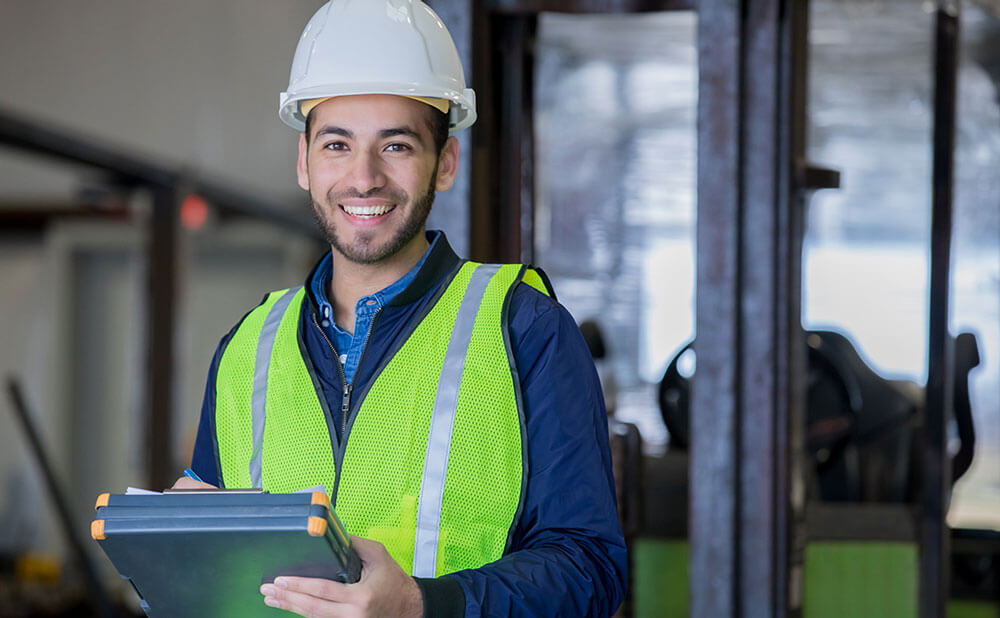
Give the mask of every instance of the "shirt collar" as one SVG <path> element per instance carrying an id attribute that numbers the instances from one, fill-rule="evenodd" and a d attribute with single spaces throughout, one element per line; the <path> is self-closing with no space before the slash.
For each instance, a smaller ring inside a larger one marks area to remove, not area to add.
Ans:
<path id="1" fill-rule="evenodd" d="M 358 300 L 358 307 L 370 305 L 377 307 L 381 307 L 390 301 L 401 292 L 413 281 L 437 242 L 442 236 L 441 231 L 434 230 L 426 232 L 430 246 L 421 257 L 417 264 L 399 279 L 386 287 L 370 295 L 364 296 Z M 325 254 L 314 270 L 309 282 L 309 285 L 318 307 L 321 324 L 324 328 L 333 326 L 332 306 L 327 295 L 332 278 L 332 250 Z"/>

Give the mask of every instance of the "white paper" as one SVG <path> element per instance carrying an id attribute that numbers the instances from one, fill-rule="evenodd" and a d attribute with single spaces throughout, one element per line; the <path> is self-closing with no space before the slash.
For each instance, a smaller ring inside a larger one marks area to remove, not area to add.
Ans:
<path id="1" fill-rule="evenodd" d="M 128 486 L 125 492 L 125 495 L 162 495 L 162 492 L 161 492 Z"/>

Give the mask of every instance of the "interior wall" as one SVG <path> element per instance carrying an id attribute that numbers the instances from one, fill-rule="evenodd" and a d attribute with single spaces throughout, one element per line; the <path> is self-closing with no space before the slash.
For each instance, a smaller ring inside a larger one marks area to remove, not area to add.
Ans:
<path id="1" fill-rule="evenodd" d="M 292 204 L 303 203 L 293 175 L 297 135 L 277 119 L 278 94 L 286 87 L 291 60 L 300 31 L 314 10 L 322 4 L 319 0 L 285 0 L 279 3 L 262 0 L 135 2 L 128 0 L 103 0 L 88 2 L 27 2 L 0 0 L 0 106 L 11 110 L 204 173 L 223 176 L 255 193 Z M 10 162 L 6 152 L 0 154 L 0 199 L 48 200 L 56 187 L 64 198 L 73 185 L 65 181 L 50 184 L 50 172 L 41 165 Z"/>
<path id="2" fill-rule="evenodd" d="M 302 209 L 309 203 L 294 179 L 298 135 L 277 119 L 278 94 L 287 87 L 290 65 L 302 29 L 323 0 L 237 0 L 146 2 L 127 0 L 91 0 L 87 2 L 0 0 L 0 112 L 7 110 L 112 144 L 228 183 L 284 207 Z M 80 192 L 81 176 L 74 171 L 0 147 L 0 203 L 67 204 Z M 467 201 L 448 195 L 437 200 L 429 225 L 446 230 L 454 247 L 463 254 L 467 249 Z M 100 178 L 84 173 L 85 182 L 100 184 Z M 457 197 L 467 196 L 467 189 L 458 186 Z"/>
<path id="3" fill-rule="evenodd" d="M 0 375 L 17 377 L 22 382 L 33 419 L 71 511 L 77 532 L 86 539 L 95 497 L 104 491 L 121 492 L 128 486 L 146 486 L 145 400 L 147 379 L 144 239 L 141 230 L 127 223 L 64 222 L 32 237 L 0 233 L 0 287 L 3 291 L 0 314 Z M 182 234 L 175 356 L 173 457 L 177 473 L 189 462 L 209 364 L 217 342 L 269 290 L 298 285 L 318 251 L 317 245 L 260 224 L 243 223 Z M 14 555 L 27 551 L 69 558 L 50 493 L 5 392 L 0 400 L 0 554 Z M 114 574 L 95 545 L 85 544 L 106 574 Z"/>
<path id="4" fill-rule="evenodd" d="M 0 308 L 0 377 L 4 380 L 3 391 L 0 401 L 0 553 L 14 552 L 41 544 L 42 536 L 35 514 L 45 505 L 40 475 L 12 410 L 7 393 L 6 380 L 12 377 L 21 380 L 26 397 L 35 409 L 34 419 L 45 434 L 49 436 L 50 418 L 45 412 L 49 400 L 45 387 L 45 369 L 48 364 L 48 343 L 53 339 L 47 325 L 51 314 L 39 281 L 43 271 L 43 255 L 41 245 L 37 238 L 18 238 L 0 232 L 0 288 L 3 292 Z"/>
<path id="5" fill-rule="evenodd" d="M 295 183 L 294 169 L 297 135 L 276 119 L 278 93 L 285 88 L 291 59 L 300 31 L 321 0 L 307 0 L 140 3 L 118 0 L 75 2 L 0 0 L 0 109 L 32 119 L 222 181 L 290 208 L 306 208 L 304 195 Z M 139 229 L 130 225 L 100 232 L 71 224 L 25 235 L 0 229 L 0 375 L 20 376 L 44 440 L 81 520 L 99 485 L 101 492 L 142 480 L 141 406 L 145 376 L 144 282 Z M 269 273 L 285 270 L 288 260 L 271 255 L 270 268 L 258 267 L 253 275 L 234 267 L 221 274 L 210 268 L 204 277 L 231 281 L 212 288 L 230 293 L 228 304 L 203 293 L 198 263 L 182 267 L 189 279 L 179 294 L 195 309 L 179 320 L 179 341 L 190 340 L 184 323 L 204 321 L 212 336 L 198 334 L 203 345 L 181 345 L 199 362 L 179 362 L 177 408 L 186 410 L 200 404 L 205 372 L 214 342 L 266 291 L 259 286 L 296 284 Z M 61 534 L 52 519 L 29 515 L 53 509 L 4 392 L 0 417 L 0 550 L 61 551 Z M 66 207 L 77 201 L 82 189 L 103 182 L 95 173 L 0 146 L 0 206 Z M 190 426 L 195 412 L 179 413 L 178 435 Z M 215 245 L 220 240 L 214 230 L 202 235 Z M 178 458 L 185 456 L 178 439 Z"/>

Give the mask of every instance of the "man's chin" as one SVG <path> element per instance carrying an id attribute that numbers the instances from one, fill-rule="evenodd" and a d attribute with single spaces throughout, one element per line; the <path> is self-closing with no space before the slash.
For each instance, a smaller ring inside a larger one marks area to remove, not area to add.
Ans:
<path id="1" fill-rule="evenodd" d="M 374 250 L 369 246 L 346 245 L 339 242 L 334 242 L 331 245 L 334 250 L 349 261 L 356 264 L 365 265 L 370 265 L 379 262 L 387 257 L 383 251 Z"/>
<path id="2" fill-rule="evenodd" d="M 373 239 L 367 238 L 355 238 L 351 243 L 345 242 L 333 235 L 331 245 L 333 249 L 350 262 L 361 265 L 372 265 L 384 262 L 400 252 L 404 248 L 406 243 L 401 243 L 397 240 L 391 239 L 377 245 Z"/>

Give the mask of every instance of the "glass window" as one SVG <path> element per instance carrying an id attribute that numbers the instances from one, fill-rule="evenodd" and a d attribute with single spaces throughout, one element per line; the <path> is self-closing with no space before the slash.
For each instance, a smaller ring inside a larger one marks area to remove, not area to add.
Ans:
<path id="1" fill-rule="evenodd" d="M 962 10 L 957 130 L 954 231 L 952 257 L 952 292 L 951 321 L 953 333 L 968 331 L 977 335 L 981 364 L 971 372 L 969 381 L 971 405 L 977 435 L 975 456 L 971 468 L 955 486 L 949 517 L 952 526 L 1000 528 L 1000 173 L 1000 76 L 998 60 L 1000 21 L 972 3 L 965 3 Z"/>
<path id="2" fill-rule="evenodd" d="M 803 314 L 806 328 L 838 330 L 849 337 L 868 364 L 885 378 L 909 381 L 923 387 L 926 381 L 933 103 L 933 16 L 912 3 L 847 3 L 819 0 L 812 4 L 809 160 L 841 170 L 842 190 L 819 192 L 811 202 L 804 254 Z M 983 39 L 995 21 L 971 4 L 963 5 L 961 66 L 959 77 L 951 313 L 951 332 L 971 331 L 977 335 L 982 364 L 970 374 L 972 409 L 978 436 L 973 467 L 956 486 L 948 521 L 957 526 L 1000 526 L 1000 232 L 1000 118 L 996 85 L 982 65 Z"/>
<path id="3" fill-rule="evenodd" d="M 670 359 L 694 334 L 694 256 L 697 66 L 695 14 L 661 13 L 624 16 L 541 15 L 538 34 L 535 95 L 536 135 L 535 256 L 553 280 L 558 296 L 578 321 L 597 320 L 612 356 L 605 369 L 618 385 L 616 416 L 639 425 L 649 452 L 661 451 L 668 439 L 656 406 L 655 387 Z M 933 15 L 912 3 L 846 3 L 835 0 L 813 0 L 811 24 L 808 160 L 842 171 L 842 189 L 818 192 L 810 201 L 803 259 L 803 323 L 806 328 L 835 330 L 848 336 L 862 357 L 882 377 L 922 387 L 926 381 L 931 162 Z M 1000 121 L 996 83 L 986 71 L 997 21 L 968 3 L 963 10 L 951 313 L 953 334 L 967 329 L 977 334 L 982 364 L 971 373 L 971 397 L 978 438 L 974 466 L 956 486 L 950 517 L 953 524 L 1000 526 L 1000 196 Z"/>
<path id="4" fill-rule="evenodd" d="M 693 12 L 610 16 L 542 14 L 539 24 L 535 86 L 536 176 L 535 215 L 535 257 L 553 281 L 558 297 L 578 321 L 597 320 L 610 354 L 603 374 L 612 374 L 617 387 L 616 417 L 638 424 L 648 449 L 661 450 L 668 439 L 656 403 L 656 387 L 671 356 L 694 335 L 694 264 L 693 258 L 697 81 L 696 24 Z"/>

